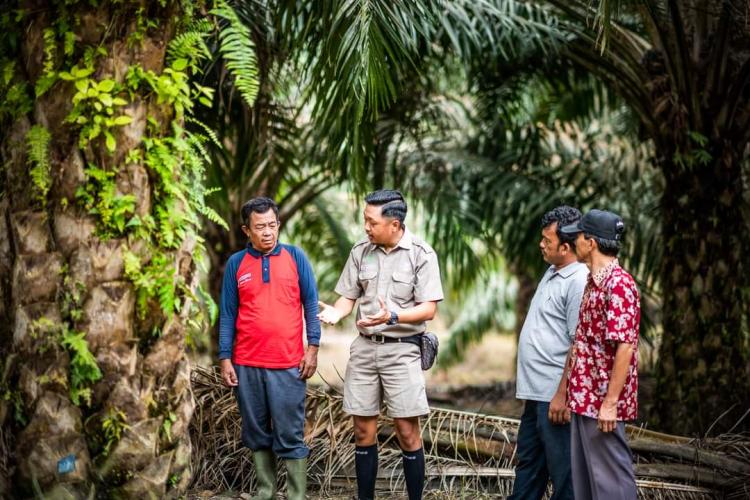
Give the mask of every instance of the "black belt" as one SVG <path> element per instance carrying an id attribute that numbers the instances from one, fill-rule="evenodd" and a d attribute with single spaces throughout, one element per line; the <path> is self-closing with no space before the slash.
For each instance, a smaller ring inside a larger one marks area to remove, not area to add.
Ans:
<path id="1" fill-rule="evenodd" d="M 359 335 L 373 342 L 382 344 L 387 343 L 408 343 L 420 346 L 421 344 L 421 338 L 422 334 L 418 334 L 406 337 L 390 337 L 380 334 L 371 334 L 373 335 L 364 334 L 360 332 Z"/>

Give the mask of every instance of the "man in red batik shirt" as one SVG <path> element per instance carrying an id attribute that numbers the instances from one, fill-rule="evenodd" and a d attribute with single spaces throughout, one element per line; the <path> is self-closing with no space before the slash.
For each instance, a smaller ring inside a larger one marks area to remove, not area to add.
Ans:
<path id="1" fill-rule="evenodd" d="M 563 227 L 561 231 L 568 234 L 577 234 L 575 246 L 577 259 L 588 266 L 590 273 L 583 295 L 575 341 L 571 349 L 570 362 L 566 368 L 568 379 L 568 404 L 572 413 L 571 440 L 571 468 L 575 500 L 636 500 L 637 494 L 632 457 L 624 431 L 624 422 L 637 418 L 637 351 L 641 303 L 633 277 L 620 267 L 617 257 L 624 232 L 624 223 L 616 213 L 592 209 L 578 223 Z"/>

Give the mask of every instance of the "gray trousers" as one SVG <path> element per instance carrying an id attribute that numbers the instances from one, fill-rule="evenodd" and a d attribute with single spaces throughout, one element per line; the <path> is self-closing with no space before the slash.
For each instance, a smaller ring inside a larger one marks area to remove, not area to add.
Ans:
<path id="1" fill-rule="evenodd" d="M 603 434 L 597 427 L 597 420 L 589 417 L 573 414 L 571 425 L 571 468 L 574 496 L 575 500 L 637 500 L 637 492 L 631 451 L 626 440 L 623 422 L 618 422 L 615 431 Z"/>

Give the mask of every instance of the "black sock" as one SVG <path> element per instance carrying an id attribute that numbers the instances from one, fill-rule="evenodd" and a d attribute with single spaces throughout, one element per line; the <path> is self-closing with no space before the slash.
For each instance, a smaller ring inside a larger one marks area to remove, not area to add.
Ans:
<path id="1" fill-rule="evenodd" d="M 363 447 L 355 446 L 355 465 L 357 481 L 358 495 L 358 500 L 373 500 L 375 493 L 375 485 L 378 467 L 378 449 L 376 444 Z"/>
<path id="2" fill-rule="evenodd" d="M 409 500 L 421 500 L 425 477 L 425 461 L 423 448 L 413 451 L 402 451 L 403 465 L 405 478 Z"/>

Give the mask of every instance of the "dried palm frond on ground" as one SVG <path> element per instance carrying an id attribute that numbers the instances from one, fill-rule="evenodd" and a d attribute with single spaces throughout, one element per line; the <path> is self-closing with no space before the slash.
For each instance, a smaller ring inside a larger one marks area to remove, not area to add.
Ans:
<path id="1" fill-rule="evenodd" d="M 515 445 L 519 422 L 515 419 L 437 408 L 433 408 L 429 417 L 423 420 L 423 436 L 426 459 L 427 498 L 484 498 L 505 496 L 510 492 L 514 477 Z M 650 499 L 707 499 L 742 493 L 750 476 L 750 439 L 746 436 L 727 436 L 699 441 L 655 432 L 630 426 L 628 432 L 633 450 L 640 497 Z M 232 390 L 223 385 L 217 369 L 198 367 L 193 372 L 193 385 L 197 406 L 191 427 L 193 446 L 194 490 L 253 492 L 255 479 L 250 451 L 240 441 L 240 418 Z M 337 498 L 355 491 L 353 430 L 351 418 L 343 412 L 341 396 L 310 387 L 307 392 L 305 439 L 311 450 L 308 469 L 310 487 L 323 497 Z M 380 464 L 377 489 L 398 499 L 404 492 L 400 453 L 389 417 L 380 417 L 379 422 Z"/>

